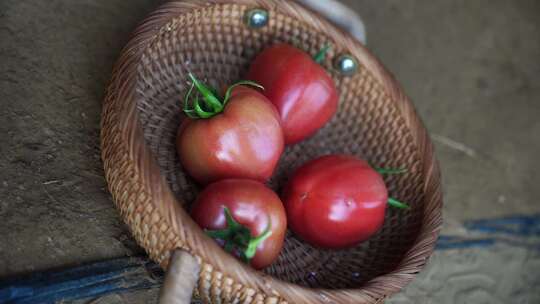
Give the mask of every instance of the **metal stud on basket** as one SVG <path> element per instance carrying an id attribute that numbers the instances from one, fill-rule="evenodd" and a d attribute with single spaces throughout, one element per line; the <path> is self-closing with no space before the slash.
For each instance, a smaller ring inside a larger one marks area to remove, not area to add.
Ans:
<path id="1" fill-rule="evenodd" d="M 342 75 L 347 76 L 351 76 L 355 74 L 358 68 L 358 64 L 357 62 L 351 55 L 345 54 L 346 55 L 341 55 L 335 59 L 335 67 Z"/>
<path id="2" fill-rule="evenodd" d="M 245 15 L 245 22 L 247 26 L 251 28 L 258 29 L 263 27 L 267 25 L 269 20 L 269 14 L 267 10 L 259 8 L 255 8 L 248 11 Z"/>

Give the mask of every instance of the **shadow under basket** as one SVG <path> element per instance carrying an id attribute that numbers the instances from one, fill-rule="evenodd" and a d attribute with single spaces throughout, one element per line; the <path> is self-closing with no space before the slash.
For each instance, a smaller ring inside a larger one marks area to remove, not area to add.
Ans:
<path id="1" fill-rule="evenodd" d="M 137 241 L 148 253 L 151 258 L 166 268 L 172 249 L 181 248 L 195 256 L 201 268 L 195 293 L 207 303 L 376 303 L 401 289 L 422 269 L 433 250 L 441 225 L 442 202 L 439 171 L 430 140 L 412 105 L 395 80 L 367 50 L 351 37 L 321 17 L 292 1 L 215 0 L 211 1 L 172 1 L 153 12 L 136 30 L 116 64 L 104 104 L 102 118 L 102 155 L 108 185 L 116 205 Z M 325 154 L 340 153 L 356 155 L 379 167 L 407 168 L 407 174 L 385 177 L 391 196 L 408 203 L 412 208 L 405 210 L 388 209 L 383 227 L 373 238 L 351 249 L 331 251 L 314 248 L 288 233 L 282 252 L 277 261 L 263 272 L 257 272 L 226 253 L 195 224 L 186 211 L 200 189 L 183 170 L 176 153 L 175 140 L 177 129 L 182 119 L 182 99 L 189 85 L 187 74 L 189 70 L 215 87 L 223 87 L 242 78 L 253 58 L 263 49 L 278 42 L 289 43 L 313 55 L 326 44 L 333 46 L 322 65 L 333 78 L 340 94 L 339 110 L 332 120 L 312 138 L 287 148 L 269 185 L 278 192 L 290 173 L 304 162 Z M 255 8 L 263 8 L 269 12 L 268 24 L 256 29 L 246 23 L 246 13 Z M 344 75 L 335 68 L 337 58 L 343 55 L 351 56 L 359 65 L 353 75 Z"/>

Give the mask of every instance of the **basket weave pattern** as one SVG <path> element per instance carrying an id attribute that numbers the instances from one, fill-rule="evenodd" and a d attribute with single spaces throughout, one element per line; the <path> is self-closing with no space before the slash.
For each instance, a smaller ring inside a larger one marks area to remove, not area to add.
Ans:
<path id="1" fill-rule="evenodd" d="M 412 106 L 392 77 L 363 47 L 319 17 L 290 1 L 271 0 L 199 1 L 172 2 L 158 9 L 141 24 L 124 50 L 113 72 L 113 78 L 104 104 L 102 126 L 102 154 L 107 180 L 116 205 L 136 239 L 152 258 L 166 267 L 171 249 L 182 248 L 194 254 L 202 265 L 197 293 L 205 302 L 224 303 L 376 303 L 403 287 L 422 268 L 432 251 L 441 223 L 441 197 L 439 172 L 429 139 Z M 175 140 L 177 129 L 181 121 L 181 99 L 187 88 L 187 70 L 217 87 L 222 87 L 242 78 L 254 56 L 264 48 L 278 42 L 288 42 L 314 55 L 325 43 L 331 42 L 332 49 L 323 65 L 331 74 L 341 95 L 339 110 L 331 122 L 309 140 L 287 148 L 270 183 L 274 189 L 279 190 L 290 173 L 301 164 L 318 156 L 331 153 L 344 153 L 357 155 L 378 166 L 409 169 L 405 175 L 387 177 L 390 195 L 408 203 L 412 208 L 406 211 L 388 209 L 383 228 L 370 240 L 352 249 L 337 251 L 318 250 L 288 234 L 284 249 L 277 261 L 262 274 L 247 267 L 221 250 L 211 239 L 207 238 L 184 210 L 195 197 L 199 189 L 183 171 L 176 154 Z M 358 72 L 352 77 L 343 77 L 332 69 L 332 58 L 341 53 L 350 53 L 361 63 Z M 270 22 L 266 27 L 256 30 L 248 28 L 242 20 L 247 9 L 265 6 L 270 12 Z"/>

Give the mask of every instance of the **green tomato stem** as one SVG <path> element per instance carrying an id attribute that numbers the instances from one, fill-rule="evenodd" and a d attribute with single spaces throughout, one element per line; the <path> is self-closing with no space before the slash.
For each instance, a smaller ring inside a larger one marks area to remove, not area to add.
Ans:
<path id="1" fill-rule="evenodd" d="M 236 86 L 243 85 L 247 85 L 256 87 L 260 89 L 264 89 L 262 86 L 254 82 L 245 80 L 237 82 L 229 87 L 226 92 L 225 97 L 221 100 L 215 89 L 207 86 L 201 82 L 191 73 L 187 74 L 193 82 L 185 96 L 183 111 L 187 116 L 193 119 L 208 119 L 222 112 L 230 98 L 233 90 Z M 192 98 L 194 87 L 198 91 L 196 96 Z M 198 97 L 202 97 L 202 100 Z M 192 102 L 190 107 L 190 101 Z"/>
<path id="2" fill-rule="evenodd" d="M 234 243 L 230 241 L 226 241 L 226 243 L 224 245 L 224 250 L 229 253 L 232 253 L 234 249 Z"/>
<path id="3" fill-rule="evenodd" d="M 391 168 L 382 168 L 371 165 L 373 169 L 377 172 L 382 175 L 401 174 L 406 173 L 408 169 L 404 168 L 393 169 Z M 409 209 L 410 207 L 406 204 L 395 199 L 390 197 L 389 199 L 388 197 L 388 204 L 393 207 L 400 209 Z"/>
<path id="4" fill-rule="evenodd" d="M 199 117 L 195 114 L 195 110 L 189 108 L 189 104 L 188 101 L 190 100 L 193 89 L 195 85 L 194 86 L 193 82 L 185 96 L 184 101 L 184 105 L 183 110 L 185 114 L 189 117 L 195 119 Z"/>
<path id="5" fill-rule="evenodd" d="M 327 54 L 330 49 L 330 45 L 328 44 L 326 44 L 313 58 L 313 59 L 316 63 L 321 64 L 324 60 L 325 59 Z"/>
<path id="6" fill-rule="evenodd" d="M 407 172 L 407 169 L 405 168 L 399 168 L 395 169 L 389 168 L 382 168 L 374 167 L 374 170 L 378 172 L 380 174 L 390 174 L 388 175 L 395 174 L 402 174 Z"/>
<path id="7" fill-rule="evenodd" d="M 245 81 L 240 81 L 230 86 L 227 90 L 225 96 L 223 100 L 224 105 L 226 105 L 230 98 L 232 93 L 232 90 L 236 87 L 240 85 L 247 85 L 251 86 L 264 90 L 264 87 L 256 83 L 256 82 L 244 80 Z"/>
<path id="8" fill-rule="evenodd" d="M 251 260 L 254 256 L 259 245 L 261 243 L 265 240 L 272 235 L 271 226 L 271 222 L 269 218 L 269 221 L 265 231 L 258 236 L 249 240 L 248 245 L 244 253 L 245 257 L 249 260 Z"/>
<path id="9" fill-rule="evenodd" d="M 237 222 L 233 217 L 230 211 L 227 207 L 223 207 L 227 226 L 226 228 L 219 230 L 207 230 L 205 231 L 207 235 L 215 239 L 219 239 L 225 242 L 224 245 L 224 250 L 230 253 L 238 252 L 243 260 L 247 263 L 249 263 L 256 253 L 257 247 L 272 234 L 271 227 L 272 227 L 270 219 L 266 228 L 259 236 L 253 237 L 249 229 L 245 226 Z"/>
<path id="10" fill-rule="evenodd" d="M 388 197 L 388 204 L 393 207 L 400 209 L 409 209 L 410 207 L 410 206 L 395 199 L 390 197 L 389 199 Z"/>
<path id="11" fill-rule="evenodd" d="M 220 239 L 223 240 L 228 239 L 230 235 L 230 231 L 228 230 L 206 230 L 205 233 L 212 238 L 216 239 Z"/>
<path id="12" fill-rule="evenodd" d="M 200 100 L 197 96 L 194 102 L 194 109 L 196 114 L 201 118 L 209 118 L 213 116 L 215 114 L 212 112 L 208 112 L 202 109 L 201 105 L 200 104 Z"/>
<path id="13" fill-rule="evenodd" d="M 230 211 L 227 207 L 224 207 L 224 212 L 228 228 L 234 230 L 239 229 L 242 225 L 237 222 L 233 217 Z"/>
<path id="14" fill-rule="evenodd" d="M 206 103 L 213 111 L 218 113 L 222 111 L 223 107 L 223 106 L 219 100 L 214 94 L 212 89 L 209 88 L 202 83 L 191 73 L 189 73 L 189 77 L 191 78 L 192 82 L 198 90 Z"/>

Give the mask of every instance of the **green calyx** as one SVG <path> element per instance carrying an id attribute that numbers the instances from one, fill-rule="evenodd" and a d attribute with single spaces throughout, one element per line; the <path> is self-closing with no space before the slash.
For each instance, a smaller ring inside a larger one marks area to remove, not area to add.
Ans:
<path id="1" fill-rule="evenodd" d="M 409 209 L 410 207 L 410 206 L 393 198 L 389 197 L 388 200 L 388 204 L 393 207 L 395 208 L 402 209 Z"/>
<path id="2" fill-rule="evenodd" d="M 382 168 L 374 167 L 374 170 L 378 172 L 379 174 L 383 175 L 402 174 L 407 172 L 407 169 L 403 168 L 394 169 L 386 168 Z"/>
<path id="3" fill-rule="evenodd" d="M 330 49 L 330 45 L 328 44 L 326 44 L 313 58 L 313 59 L 316 63 L 321 64 L 324 60 L 325 59 L 327 54 Z"/>
<path id="4" fill-rule="evenodd" d="M 377 172 L 382 175 L 402 174 L 407 172 L 407 169 L 403 168 L 394 169 L 388 168 L 373 167 L 373 169 Z M 388 200 L 388 204 L 393 207 L 395 208 L 402 209 L 408 209 L 411 207 L 410 206 L 396 199 L 389 197 Z"/>
<path id="5" fill-rule="evenodd" d="M 248 264 L 255 255 L 258 246 L 272 234 L 270 218 L 266 228 L 259 236 L 253 237 L 249 229 L 235 220 L 232 216 L 228 208 L 224 206 L 224 212 L 226 220 L 227 226 L 225 229 L 217 230 L 206 230 L 207 235 L 215 239 L 219 239 L 225 242 L 224 245 L 224 250 L 230 253 L 237 253 Z"/>
<path id="6" fill-rule="evenodd" d="M 189 117 L 195 119 L 208 119 L 222 112 L 230 98 L 234 88 L 240 85 L 246 85 L 256 87 L 262 90 L 265 90 L 262 86 L 254 82 L 245 80 L 237 82 L 228 88 L 223 98 L 220 97 L 215 89 L 206 85 L 200 81 L 191 73 L 187 74 L 190 78 L 192 83 L 184 99 L 184 105 L 183 112 Z M 193 93 L 194 88 L 196 88 L 197 92 Z"/>

